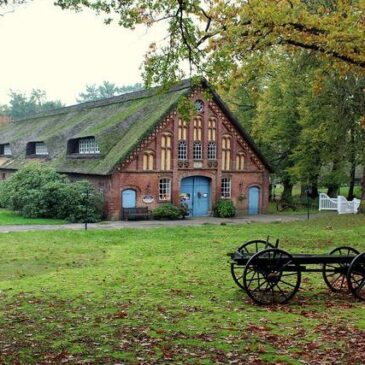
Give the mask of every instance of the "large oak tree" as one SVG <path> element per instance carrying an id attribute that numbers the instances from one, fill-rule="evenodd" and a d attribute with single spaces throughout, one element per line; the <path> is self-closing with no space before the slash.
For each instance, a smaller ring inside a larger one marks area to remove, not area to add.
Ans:
<path id="1" fill-rule="evenodd" d="M 107 23 L 117 21 L 121 26 L 131 29 L 140 23 L 150 26 L 160 22 L 167 23 L 168 38 L 165 44 L 151 46 L 146 57 L 145 68 L 145 79 L 147 84 L 163 83 L 182 77 L 181 62 L 188 59 L 196 73 L 208 75 L 212 81 L 223 80 L 235 73 L 248 55 L 279 45 L 293 51 L 300 49 L 305 49 L 330 60 L 338 69 L 360 73 L 365 72 L 365 44 L 364 40 L 365 18 L 364 12 L 365 2 L 360 0 L 250 0 L 244 1 L 224 0 L 59 0 L 55 3 L 64 8 L 80 10 L 86 7 L 103 14 Z"/>

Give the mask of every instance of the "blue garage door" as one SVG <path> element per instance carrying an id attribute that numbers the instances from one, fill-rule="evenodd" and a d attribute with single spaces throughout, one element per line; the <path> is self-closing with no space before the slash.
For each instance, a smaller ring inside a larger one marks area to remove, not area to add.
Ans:
<path id="1" fill-rule="evenodd" d="M 248 214 L 253 215 L 258 214 L 259 212 L 260 191 L 261 190 L 257 187 L 251 187 L 252 188 L 249 188 L 248 210 Z"/>
<path id="2" fill-rule="evenodd" d="M 205 177 L 197 176 L 192 177 L 184 178 L 181 183 L 181 190 L 180 188 L 181 200 L 182 202 L 187 204 L 189 208 L 191 215 L 196 216 L 207 216 L 209 213 L 210 191 L 210 179 Z"/>

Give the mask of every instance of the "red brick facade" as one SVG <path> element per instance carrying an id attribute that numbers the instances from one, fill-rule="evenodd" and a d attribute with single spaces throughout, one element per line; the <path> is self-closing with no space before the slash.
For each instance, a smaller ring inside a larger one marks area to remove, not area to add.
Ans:
<path id="1" fill-rule="evenodd" d="M 249 196 L 248 191 L 250 187 L 258 187 L 260 192 L 259 197 L 259 212 L 265 212 L 268 206 L 269 192 L 269 171 L 255 153 L 241 134 L 228 119 L 214 101 L 206 100 L 200 91 L 196 91 L 191 97 L 195 100 L 202 100 L 204 104 L 204 111 L 198 115 L 202 121 L 201 137 L 202 153 L 202 159 L 198 161 L 193 159 L 194 127 L 194 121 L 187 124 L 187 160 L 183 161 L 178 160 L 179 126 L 179 118 L 176 112 L 170 113 L 159 125 L 154 132 L 143 141 L 140 146 L 117 170 L 111 177 L 110 188 L 105 193 L 107 214 L 111 219 L 120 219 L 122 208 L 122 192 L 126 189 L 132 189 L 136 191 L 136 207 L 148 206 L 151 210 L 161 204 L 168 202 L 178 205 L 180 201 L 180 190 L 182 178 L 193 176 L 202 176 L 210 179 L 209 213 L 221 196 L 221 182 L 223 177 L 231 180 L 231 197 L 238 212 L 242 214 L 247 213 Z M 167 170 L 161 170 L 161 163 L 162 153 L 161 142 L 162 138 L 166 133 L 172 136 L 171 152 L 171 168 Z M 216 121 L 216 160 L 208 160 L 208 123 L 211 117 Z M 231 141 L 230 150 L 230 169 L 222 170 L 222 136 L 228 137 Z M 159 180 L 167 177 L 171 182 L 171 200 L 159 200 Z M 143 157 L 147 150 L 153 157 L 153 170 L 145 171 L 143 167 Z M 237 154 L 242 154 L 244 158 L 243 170 L 237 171 L 236 160 Z M 144 196 L 152 196 L 155 201 L 148 203 L 142 202 Z"/>
<path id="2" fill-rule="evenodd" d="M 206 99 L 201 89 L 197 89 L 190 96 L 193 101 L 202 101 L 204 107 L 191 121 L 183 126 L 176 110 L 171 111 L 125 160 L 120 166 L 116 166 L 112 175 L 97 175 L 74 173 L 66 174 L 73 180 L 88 179 L 98 191 L 103 192 L 105 200 L 105 212 L 108 218 L 116 220 L 121 219 L 123 203 L 122 192 L 129 189 L 136 193 L 136 207 L 147 207 L 151 210 L 164 203 L 169 202 L 179 206 L 181 199 L 181 191 L 182 179 L 190 177 L 198 177 L 209 183 L 209 192 L 206 196 L 206 214 L 211 214 L 216 203 L 222 196 L 222 178 L 230 183 L 230 190 L 225 197 L 232 200 L 239 214 L 247 214 L 250 203 L 249 188 L 259 188 L 259 194 L 257 202 L 258 212 L 264 212 L 268 209 L 269 191 L 269 168 L 252 142 L 227 110 L 223 111 L 225 107 L 216 96 L 211 100 Z M 170 185 L 170 193 L 167 199 L 160 200 L 160 179 L 166 179 Z M 181 140 L 186 141 L 186 159 L 178 155 L 178 147 Z M 198 140 L 200 144 L 201 158 L 195 158 L 193 150 Z M 0 180 L 7 178 L 12 170 L 0 169 Z M 208 156 L 208 145 L 215 146 L 215 156 Z"/>

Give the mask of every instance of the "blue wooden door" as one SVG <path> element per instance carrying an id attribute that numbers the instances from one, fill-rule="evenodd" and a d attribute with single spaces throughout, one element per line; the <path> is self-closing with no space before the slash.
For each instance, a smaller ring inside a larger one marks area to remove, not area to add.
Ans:
<path id="1" fill-rule="evenodd" d="M 190 211 L 190 215 L 195 216 L 207 216 L 209 213 L 210 191 L 210 179 L 205 177 L 197 176 L 192 177 L 184 178 L 181 183 L 181 187 L 180 194 L 182 203 L 186 203 L 188 206 Z"/>
<path id="2" fill-rule="evenodd" d="M 261 190 L 257 187 L 251 187 L 252 188 L 249 188 L 248 210 L 248 214 L 253 215 L 258 214 L 259 212 L 260 191 Z"/>
<path id="3" fill-rule="evenodd" d="M 132 189 L 127 189 L 122 192 L 122 207 L 125 208 L 135 208 L 136 206 L 136 191 Z"/>

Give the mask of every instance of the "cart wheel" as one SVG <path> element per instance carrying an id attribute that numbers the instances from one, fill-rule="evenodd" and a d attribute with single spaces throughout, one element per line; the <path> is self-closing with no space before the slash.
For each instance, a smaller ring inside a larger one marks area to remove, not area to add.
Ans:
<path id="1" fill-rule="evenodd" d="M 348 286 L 353 296 L 361 300 L 365 301 L 365 251 L 364 253 L 358 254 L 351 263 L 348 272 L 347 278 Z"/>
<path id="2" fill-rule="evenodd" d="M 266 241 L 264 240 L 253 240 L 245 243 L 240 246 L 237 250 L 238 251 L 242 254 L 250 254 L 252 255 L 260 251 L 264 250 L 268 248 L 273 248 L 274 246 Z M 242 265 L 238 265 L 232 262 L 231 267 L 231 273 L 234 280 L 237 285 L 242 289 L 244 289 L 243 284 L 243 274 L 244 268 Z"/>
<path id="3" fill-rule="evenodd" d="M 272 244 L 267 241 L 263 240 L 253 240 L 245 243 L 240 246 L 237 250 L 243 254 L 245 253 L 252 254 L 256 253 L 263 250 L 270 248 L 275 248 Z"/>
<path id="4" fill-rule="evenodd" d="M 325 282 L 329 289 L 334 292 L 344 292 L 345 294 L 349 290 L 346 277 L 348 272 L 349 264 L 331 263 L 333 264 L 323 264 L 322 274 Z M 331 255 L 346 256 L 351 255 L 355 256 L 359 254 L 359 253 L 356 249 L 349 247 L 344 246 L 336 248 L 329 253 Z"/>
<path id="5" fill-rule="evenodd" d="M 274 304 L 281 304 L 285 303 L 291 299 L 299 289 L 301 280 L 301 274 L 299 265 L 295 263 L 292 256 L 288 253 L 280 249 L 269 249 L 259 252 L 252 256 L 245 267 L 243 275 L 243 287 L 250 298 L 256 303 L 265 305 Z"/>

